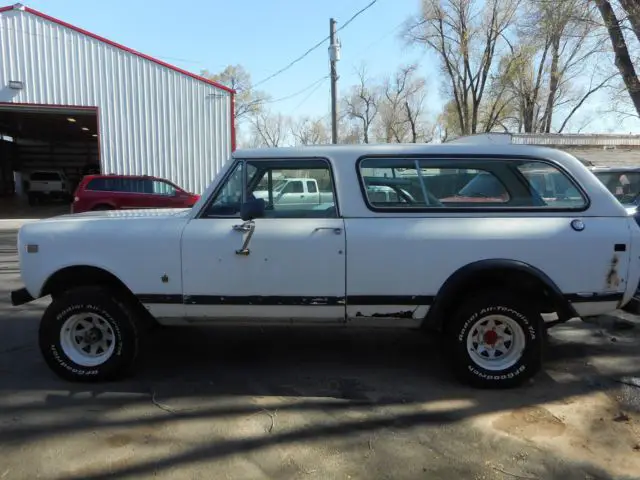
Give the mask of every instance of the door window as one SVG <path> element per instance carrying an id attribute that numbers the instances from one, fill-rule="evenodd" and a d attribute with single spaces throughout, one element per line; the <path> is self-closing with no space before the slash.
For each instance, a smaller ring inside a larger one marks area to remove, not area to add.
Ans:
<path id="1" fill-rule="evenodd" d="M 175 196 L 176 192 L 176 188 L 172 185 L 166 182 L 158 180 L 153 180 L 153 194 L 157 195 L 170 196 Z"/>
<path id="2" fill-rule="evenodd" d="M 232 216 L 239 217 L 242 200 L 262 198 L 266 202 L 265 218 L 336 218 L 337 214 L 335 195 L 331 172 L 328 162 L 314 159 L 315 160 L 262 160 L 238 162 L 226 179 L 203 214 L 204 217 Z M 304 192 L 304 183 L 313 178 L 314 191 Z M 246 168 L 246 180 L 243 172 Z"/>

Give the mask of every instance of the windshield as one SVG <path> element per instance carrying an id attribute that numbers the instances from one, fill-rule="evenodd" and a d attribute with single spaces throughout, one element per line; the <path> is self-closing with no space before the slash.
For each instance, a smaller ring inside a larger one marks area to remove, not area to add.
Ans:
<path id="1" fill-rule="evenodd" d="M 636 202 L 640 192 L 640 172 L 615 172 L 608 171 L 604 172 L 594 172 L 594 174 L 622 204 L 630 204 Z"/>

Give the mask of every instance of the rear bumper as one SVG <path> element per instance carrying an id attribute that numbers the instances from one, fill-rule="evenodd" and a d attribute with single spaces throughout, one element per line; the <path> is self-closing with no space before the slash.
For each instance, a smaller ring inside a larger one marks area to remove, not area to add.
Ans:
<path id="1" fill-rule="evenodd" d="M 22 288 L 20 289 L 11 291 L 10 293 L 11 301 L 12 306 L 19 306 L 30 302 L 36 299 L 30 294 L 26 288 Z"/>

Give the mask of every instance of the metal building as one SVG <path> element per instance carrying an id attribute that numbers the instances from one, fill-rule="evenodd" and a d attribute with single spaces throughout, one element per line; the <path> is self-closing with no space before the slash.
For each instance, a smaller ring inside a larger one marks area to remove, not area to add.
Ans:
<path id="1" fill-rule="evenodd" d="M 49 168 L 63 169 L 71 180 L 79 180 L 86 168 L 101 168 L 103 173 L 146 174 L 167 178 L 187 190 L 197 193 L 202 192 L 235 148 L 234 111 L 234 91 L 226 87 L 123 46 L 20 4 L 0 8 L 0 196 L 13 173 Z"/>

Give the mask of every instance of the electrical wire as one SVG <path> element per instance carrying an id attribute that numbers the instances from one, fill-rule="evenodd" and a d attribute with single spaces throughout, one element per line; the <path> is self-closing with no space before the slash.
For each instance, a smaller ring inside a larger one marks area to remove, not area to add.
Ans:
<path id="1" fill-rule="evenodd" d="M 251 89 L 254 89 L 258 86 L 270 80 L 283 73 L 321 46 L 331 37 L 327 36 L 317 43 L 297 58 L 284 67 L 274 73 L 254 84 Z M 353 15 L 340 27 L 336 31 L 336 33 L 344 29 L 356 18 L 368 9 L 372 7 L 379 0 L 372 0 L 371 2 Z"/>
<path id="2" fill-rule="evenodd" d="M 330 77 L 328 76 L 322 79 L 323 81 L 321 82 L 306 96 L 303 99 L 293 110 L 291 114 L 292 115 L 296 113 L 299 109 L 324 83 L 324 81 Z"/>
<path id="3" fill-rule="evenodd" d="M 330 75 L 326 75 L 316 80 L 302 89 L 296 92 L 281 98 L 270 100 L 257 101 L 255 104 L 269 104 L 278 102 L 290 99 L 295 97 L 307 91 L 330 77 Z"/>

